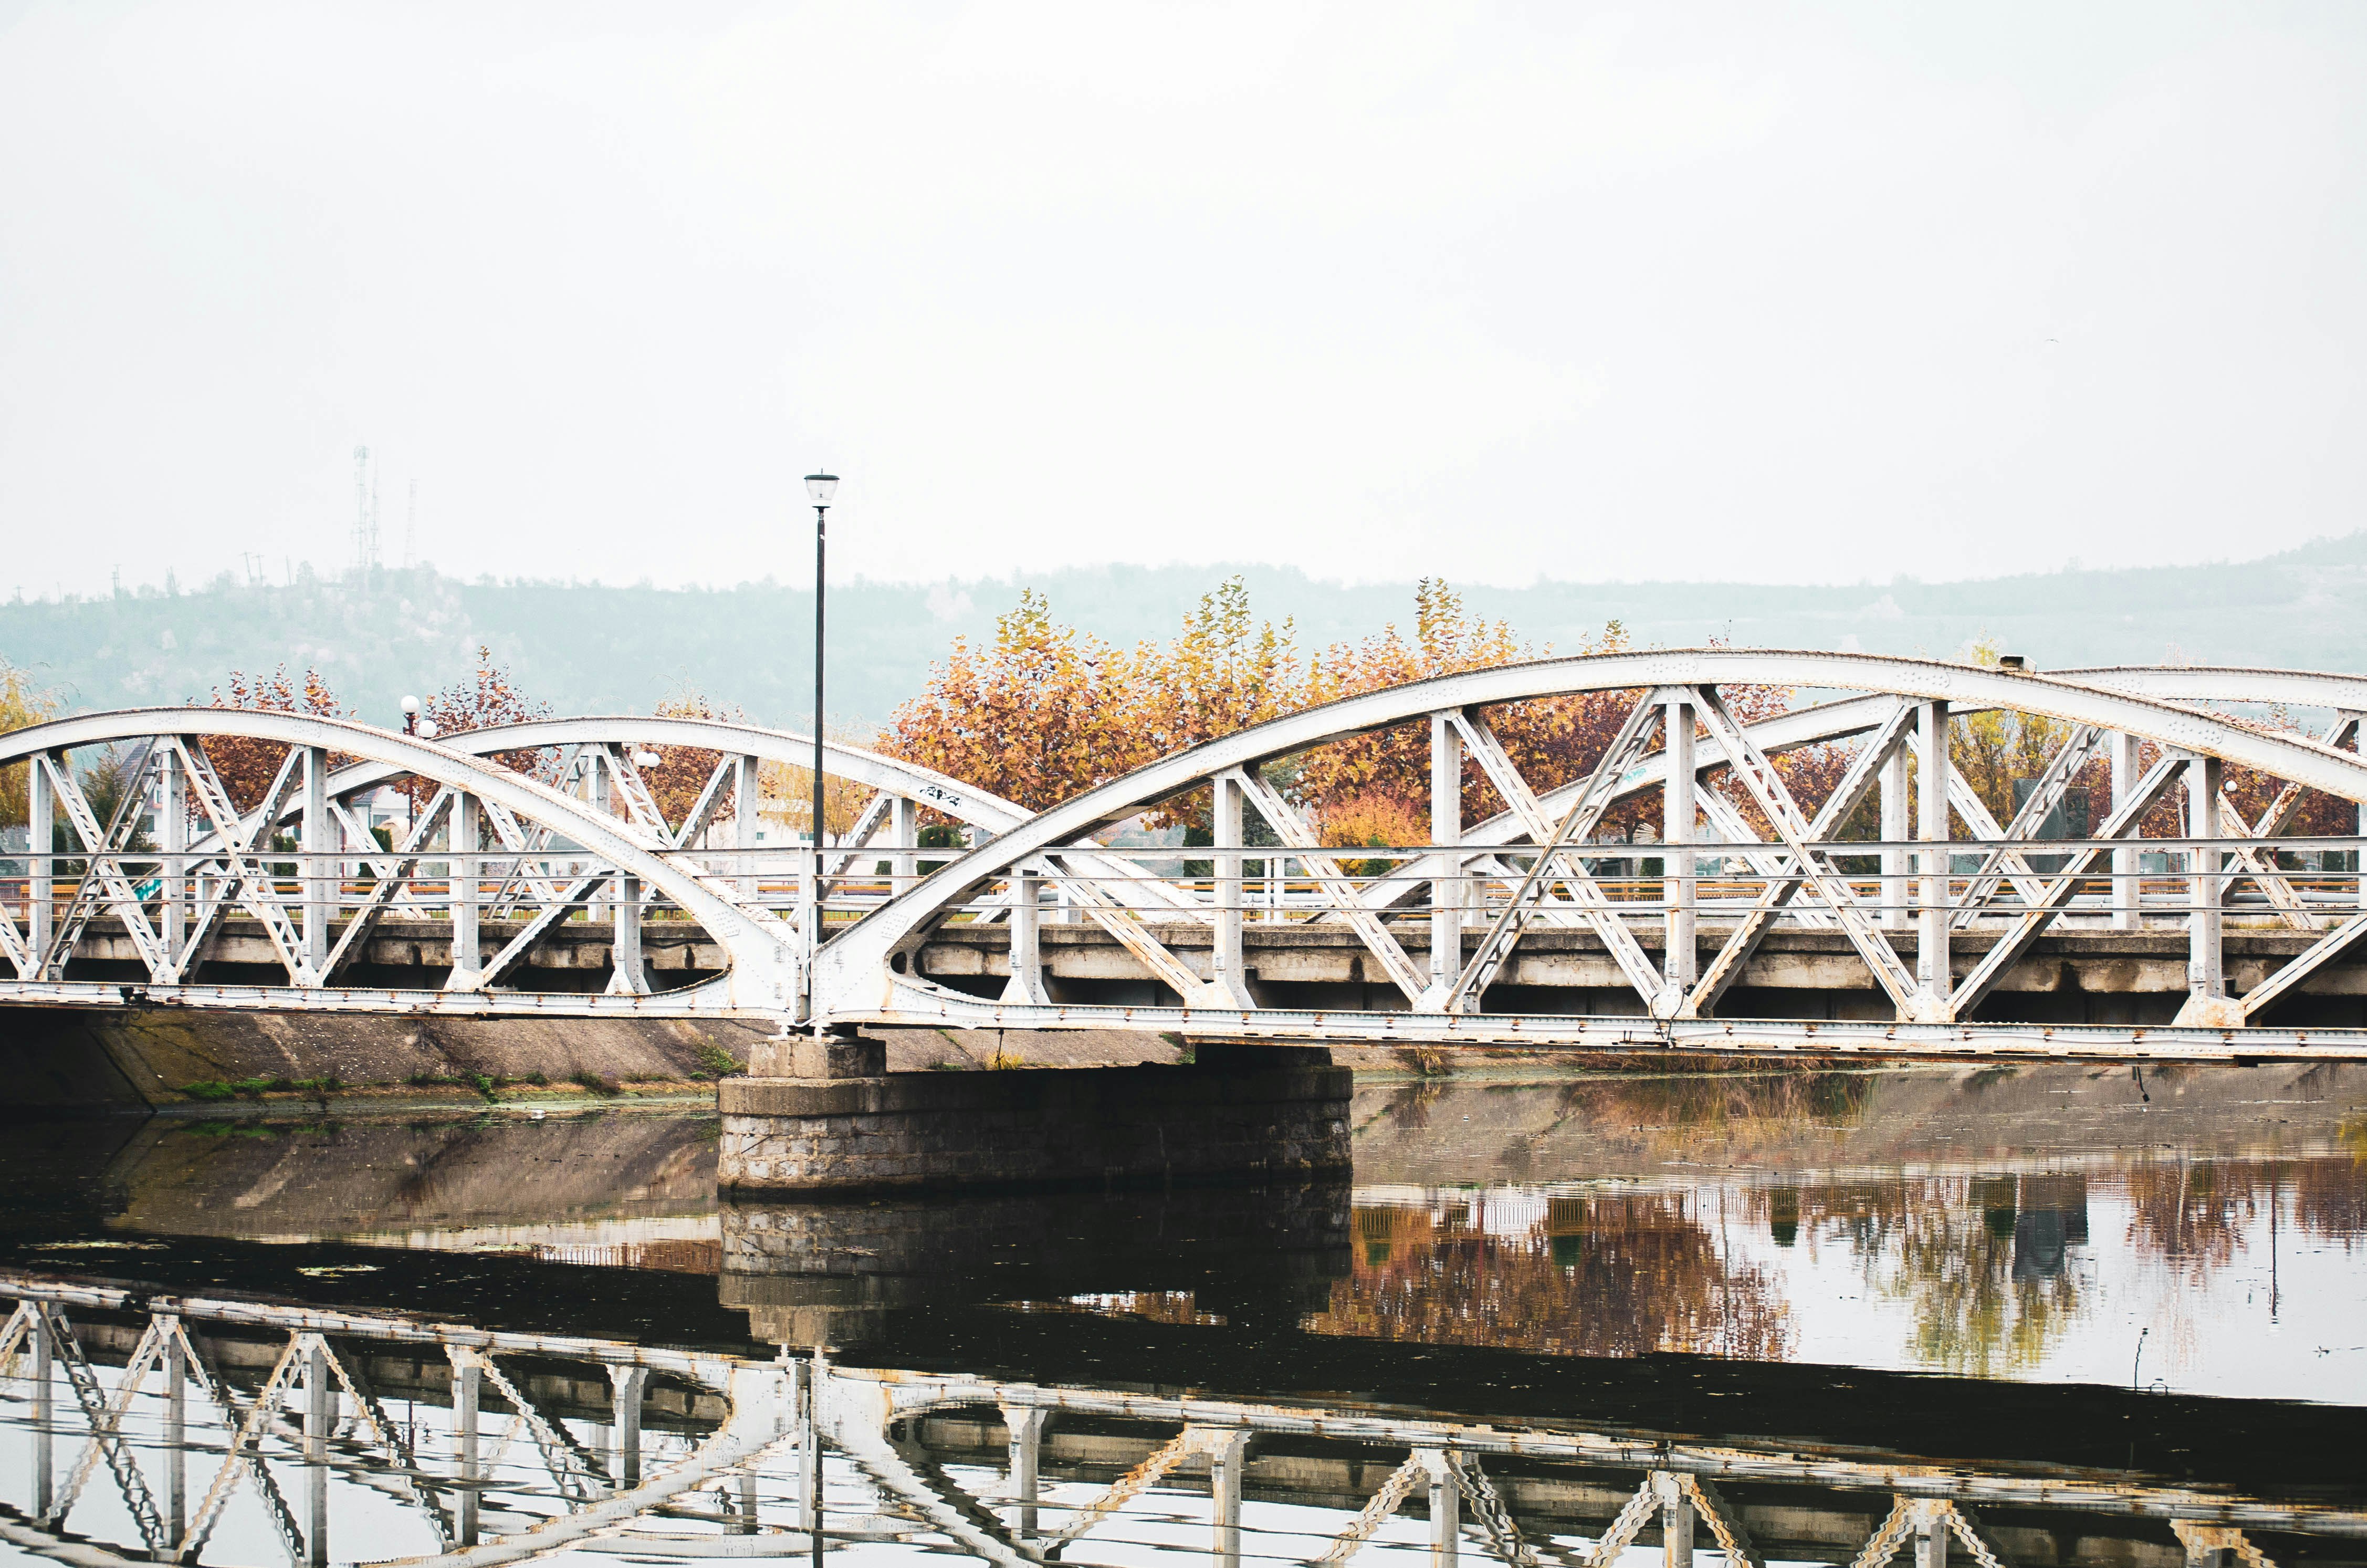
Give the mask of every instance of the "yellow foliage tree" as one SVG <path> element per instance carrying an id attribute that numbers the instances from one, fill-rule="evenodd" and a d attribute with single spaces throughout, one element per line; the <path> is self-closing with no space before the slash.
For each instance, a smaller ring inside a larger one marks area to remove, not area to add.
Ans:
<path id="1" fill-rule="evenodd" d="M 57 717 L 62 706 L 55 693 L 37 686 L 30 673 L 0 659 L 0 733 L 12 733 Z M 0 824 L 14 825 L 25 823 L 28 807 L 28 789 L 26 765 L 20 764 L 0 769 Z"/>
<path id="2" fill-rule="evenodd" d="M 1019 605 L 998 619 L 992 643 L 978 650 L 957 638 L 945 665 L 934 666 L 924 693 L 900 707 L 876 744 L 882 753 L 946 773 L 1039 812 L 1127 771 L 1147 758 L 1133 657 L 1075 628 L 1055 621 L 1044 595 L 1023 588 Z"/>

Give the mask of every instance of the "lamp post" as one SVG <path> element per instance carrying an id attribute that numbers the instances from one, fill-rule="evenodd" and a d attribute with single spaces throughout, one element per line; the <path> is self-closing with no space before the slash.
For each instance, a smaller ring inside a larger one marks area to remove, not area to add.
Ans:
<path id="1" fill-rule="evenodd" d="M 807 1016 L 818 1041 L 825 1031 L 815 1003 L 814 971 L 823 917 L 824 744 L 826 532 L 827 511 L 832 503 L 838 476 L 820 471 L 804 479 L 816 514 L 816 599 L 814 631 L 814 677 L 813 757 L 810 829 L 812 852 L 810 915 L 805 931 L 803 981 Z"/>
<path id="2" fill-rule="evenodd" d="M 400 701 L 406 733 L 415 733 L 421 707 L 420 699 L 415 696 L 406 694 Z"/>

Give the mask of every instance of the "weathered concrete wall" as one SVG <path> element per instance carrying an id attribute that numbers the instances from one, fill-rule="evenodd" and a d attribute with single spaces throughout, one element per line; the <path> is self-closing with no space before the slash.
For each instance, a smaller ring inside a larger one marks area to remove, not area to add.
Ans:
<path id="1" fill-rule="evenodd" d="M 801 1191 L 993 1183 L 1049 1185 L 1150 1182 L 1344 1171 L 1352 1165 L 1346 1113 L 1353 1074 L 1330 1065 L 1243 1067 L 1229 1055 L 1225 1065 L 1124 1068 L 1085 1074 L 1034 1070 L 977 1074 L 917 1074 L 835 1078 L 734 1078 L 719 1086 L 723 1128 L 718 1177 L 727 1189 Z M 1302 1054 L 1274 1051 L 1264 1061 Z"/>
<path id="2" fill-rule="evenodd" d="M 692 1094 L 694 1076 L 712 1076 L 717 1051 L 743 1065 L 753 1062 L 773 1032 L 764 1025 L 719 1020 L 457 1019 L 147 1006 L 115 1009 L 0 1008 L 0 1116 L 74 1108 L 134 1110 L 191 1107 L 182 1088 L 196 1083 L 338 1078 L 352 1092 L 375 1085 L 379 1100 L 415 1079 L 457 1080 L 464 1086 L 421 1093 L 466 1102 L 473 1078 L 523 1079 L 538 1073 L 557 1085 L 585 1074 L 610 1080 L 671 1082 Z M 1153 1034 L 1108 1030 L 1033 1031 L 879 1030 L 889 1071 L 984 1070 L 1000 1065 L 1090 1067 L 1173 1062 L 1180 1055 L 1180 1042 Z M 215 1103 L 209 1115 L 255 1108 Z"/>
<path id="3" fill-rule="evenodd" d="M 1353 1106 L 1358 1185 L 1472 1185 L 1602 1176 L 1660 1179 L 1673 1168 L 1738 1170 L 1794 1180 L 1817 1173 L 2063 1162 L 2173 1147 L 2191 1158 L 2318 1157 L 2344 1151 L 2367 1101 L 2367 1070 L 2350 1062 L 2237 1066 L 2110 1067 L 2063 1063 L 1637 1075 L 1574 1074 L 1565 1083 L 1475 1081 L 1455 1077 L 1361 1084 Z"/>
<path id="4" fill-rule="evenodd" d="M 528 1233 L 595 1223 L 713 1216 L 715 1125 L 709 1115 L 589 1114 L 535 1122 L 520 1118 L 382 1119 L 254 1129 L 244 1137 L 184 1118 L 152 1119 L 119 1151 L 105 1173 L 111 1225 L 140 1233 L 270 1241 L 329 1238 L 397 1242 L 432 1233 Z"/>
<path id="5" fill-rule="evenodd" d="M 266 1079 L 315 1080 L 334 1077 L 350 1085 L 404 1085 L 416 1078 L 521 1078 L 538 1073 L 557 1082 L 585 1073 L 610 1078 L 687 1080 L 712 1069 L 701 1047 L 720 1051 L 742 1062 L 767 1029 L 727 1021 L 507 1019 L 447 1019 L 275 1011 L 250 1013 L 178 1008 L 59 1009 L 0 1007 L 0 1072 L 7 1086 L 0 1111 L 75 1108 L 135 1109 L 188 1104 L 180 1089 L 193 1083 Z"/>

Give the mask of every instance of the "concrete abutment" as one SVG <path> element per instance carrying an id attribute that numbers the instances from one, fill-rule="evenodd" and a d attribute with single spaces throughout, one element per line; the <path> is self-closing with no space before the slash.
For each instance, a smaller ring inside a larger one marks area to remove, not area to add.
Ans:
<path id="1" fill-rule="evenodd" d="M 1353 1074 L 1320 1050 L 1203 1045 L 1191 1065 L 889 1074 L 878 1041 L 854 1040 L 785 1041 L 754 1062 L 753 1074 L 718 1085 L 722 1120 L 718 1181 L 729 1192 L 817 1192 L 963 1187 L 1114 1187 L 1249 1179 L 1301 1179 L 1351 1169 L 1348 1112 Z"/>

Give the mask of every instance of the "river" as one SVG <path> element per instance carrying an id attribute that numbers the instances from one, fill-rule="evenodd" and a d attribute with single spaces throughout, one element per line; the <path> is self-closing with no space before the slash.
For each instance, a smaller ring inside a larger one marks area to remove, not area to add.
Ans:
<path id="1" fill-rule="evenodd" d="M 800 1202 L 718 1197 L 713 1117 L 688 1113 L 175 1117 L 15 1124 L 0 1131 L 0 1295 L 19 1305 L 0 1358 L 0 1552 L 84 1563 L 167 1558 L 238 1565 L 555 1552 L 634 1560 L 827 1554 L 866 1562 L 929 1550 L 1009 1562 L 1488 1558 L 1515 1563 L 1870 1561 L 1873 1551 L 2015 1563 L 2367 1561 L 2367 1071 L 2336 1065 L 2178 1070 L 2076 1067 L 1360 1081 L 1352 1181 Z"/>

